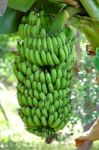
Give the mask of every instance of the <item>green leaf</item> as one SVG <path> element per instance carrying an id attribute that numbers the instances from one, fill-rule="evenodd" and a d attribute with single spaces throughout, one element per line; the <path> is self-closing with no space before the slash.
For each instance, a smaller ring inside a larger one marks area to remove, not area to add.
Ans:
<path id="1" fill-rule="evenodd" d="M 92 46 L 94 51 L 96 51 L 96 48 L 99 47 L 99 21 L 97 21 L 94 19 L 88 17 L 84 17 L 79 16 L 75 17 L 72 17 L 70 21 L 71 24 L 85 34 L 85 35 L 89 41 L 91 45 Z"/>
<path id="2" fill-rule="evenodd" d="M 99 0 L 96 0 L 97 4 L 99 4 Z"/>
<path id="3" fill-rule="evenodd" d="M 12 9 L 11 8 L 7 8 L 5 13 L 3 17 L 0 17 L 0 34 L 4 34 L 16 32 L 18 28 L 18 26 L 20 22 L 21 18 L 23 15 L 23 13 Z"/>
<path id="4" fill-rule="evenodd" d="M 94 61 L 94 64 L 97 70 L 99 71 L 99 56 L 96 56 L 93 61 Z"/>
<path id="5" fill-rule="evenodd" d="M 13 8 L 13 9 L 25 12 L 27 12 L 34 3 L 36 0 L 8 0 L 8 7 Z"/>

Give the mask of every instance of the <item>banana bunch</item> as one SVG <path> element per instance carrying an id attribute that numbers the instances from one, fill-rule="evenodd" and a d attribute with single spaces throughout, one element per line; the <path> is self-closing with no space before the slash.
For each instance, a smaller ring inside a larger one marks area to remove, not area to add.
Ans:
<path id="1" fill-rule="evenodd" d="M 50 136 L 54 134 L 59 130 L 63 129 L 65 125 L 70 117 L 72 108 L 70 95 L 71 95 L 72 71 L 72 67 L 74 62 L 73 55 L 73 48 L 71 43 L 72 39 L 71 30 L 65 27 L 59 31 L 50 35 L 48 32 L 54 17 L 46 15 L 42 10 L 39 14 L 33 11 L 27 16 L 23 17 L 20 26 L 19 24 L 18 32 L 21 38 L 17 45 L 18 53 L 15 60 L 13 68 L 15 74 L 18 80 L 17 89 L 17 94 L 18 100 L 20 107 L 18 111 L 25 125 L 27 130 L 32 133 L 42 137 L 46 137 Z"/>

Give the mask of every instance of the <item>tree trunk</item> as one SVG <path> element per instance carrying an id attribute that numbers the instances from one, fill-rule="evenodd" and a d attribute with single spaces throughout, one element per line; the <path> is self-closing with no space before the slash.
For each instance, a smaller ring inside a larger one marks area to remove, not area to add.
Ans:
<path id="1" fill-rule="evenodd" d="M 78 150 L 90 150 L 90 149 L 92 146 L 93 142 L 89 141 L 86 141 L 82 146 L 77 149 Z M 88 131 L 92 125 L 93 123 L 93 122 L 84 126 L 84 131 Z"/>

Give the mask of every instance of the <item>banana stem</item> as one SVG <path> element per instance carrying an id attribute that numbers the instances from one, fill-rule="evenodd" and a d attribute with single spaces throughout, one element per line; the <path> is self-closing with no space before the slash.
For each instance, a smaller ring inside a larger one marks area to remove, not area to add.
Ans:
<path id="1" fill-rule="evenodd" d="M 63 29 L 63 27 L 64 27 L 66 22 L 70 17 L 70 16 L 67 10 L 64 10 L 60 12 L 56 17 L 54 21 L 53 21 L 49 30 L 49 34 L 52 34 L 61 29 Z"/>
<path id="2" fill-rule="evenodd" d="M 87 12 L 89 16 L 97 20 L 97 21 L 99 21 L 99 1 L 98 0 L 96 1 L 95 0 L 90 0 L 90 1 L 89 0 L 79 0 Z M 98 1 L 98 2 L 97 1 Z"/>

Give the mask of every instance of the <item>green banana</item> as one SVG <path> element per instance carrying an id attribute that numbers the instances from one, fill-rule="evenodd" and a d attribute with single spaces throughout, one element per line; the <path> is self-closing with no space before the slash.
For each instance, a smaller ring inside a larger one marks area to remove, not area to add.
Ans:
<path id="1" fill-rule="evenodd" d="M 60 125 L 61 121 L 59 118 L 52 124 L 52 128 L 54 128 L 54 129 L 58 127 Z"/>
<path id="2" fill-rule="evenodd" d="M 63 96 L 63 91 L 61 90 L 59 90 L 59 97 L 62 98 Z"/>
<path id="3" fill-rule="evenodd" d="M 59 125 L 59 126 L 56 127 L 56 130 L 60 130 L 63 129 L 66 123 L 62 121 Z"/>
<path id="4" fill-rule="evenodd" d="M 32 48 L 32 45 L 33 39 L 28 37 L 27 44 L 28 48 Z"/>
<path id="5" fill-rule="evenodd" d="M 61 79 L 63 74 L 62 73 L 62 69 L 58 68 L 60 69 L 57 69 L 57 76 L 60 80 Z"/>
<path id="6" fill-rule="evenodd" d="M 19 104 L 20 105 L 24 105 L 24 101 L 22 99 L 22 94 L 18 92 L 17 95 L 18 100 Z"/>
<path id="7" fill-rule="evenodd" d="M 46 38 L 43 38 L 42 41 L 42 48 L 45 52 L 46 51 L 48 50 Z"/>
<path id="8" fill-rule="evenodd" d="M 53 52 L 54 50 L 53 51 L 53 46 L 52 41 L 50 36 L 48 36 L 46 40 L 48 49 L 48 51 Z"/>
<path id="9" fill-rule="evenodd" d="M 65 68 L 62 73 L 63 73 L 63 77 L 66 78 L 67 76 L 67 70 Z"/>
<path id="10" fill-rule="evenodd" d="M 29 48 L 25 48 L 25 51 L 24 51 L 26 59 L 29 61 L 30 60 L 29 55 Z"/>
<path id="11" fill-rule="evenodd" d="M 30 117 L 28 117 L 27 120 L 27 125 L 32 126 L 30 127 L 35 127 L 37 126 L 33 123 L 33 119 Z"/>
<path id="12" fill-rule="evenodd" d="M 27 68 L 27 73 L 26 71 L 27 76 L 30 76 L 32 73 L 32 69 L 31 68 Z"/>
<path id="13" fill-rule="evenodd" d="M 61 40 L 60 36 L 58 36 L 56 37 L 58 45 L 59 48 L 63 48 L 63 44 Z"/>
<path id="14" fill-rule="evenodd" d="M 26 125 L 30 125 L 31 127 L 31 122 L 29 121 L 32 121 L 28 118 L 27 120 L 27 117 L 23 117 L 22 119 L 23 121 Z M 32 126 L 33 126 L 33 125 L 32 124 Z"/>
<path id="15" fill-rule="evenodd" d="M 39 108 L 42 109 L 44 108 L 45 102 L 41 100 L 39 103 Z"/>
<path id="16" fill-rule="evenodd" d="M 54 88 L 52 83 L 48 83 L 48 88 L 51 93 L 55 92 L 54 91 Z"/>
<path id="17" fill-rule="evenodd" d="M 36 29 L 38 35 L 40 31 L 40 26 L 41 22 L 40 18 L 38 16 L 36 23 Z"/>
<path id="18" fill-rule="evenodd" d="M 24 38 L 27 34 L 27 30 L 28 24 L 25 24 L 23 27 Z"/>
<path id="19" fill-rule="evenodd" d="M 20 56 L 16 56 L 15 63 L 16 64 L 17 64 L 21 63 L 22 59 Z"/>
<path id="20" fill-rule="evenodd" d="M 50 104 L 53 103 L 53 95 L 50 93 L 48 93 L 47 97 L 47 101 L 48 100 Z"/>
<path id="21" fill-rule="evenodd" d="M 31 84 L 34 80 L 34 74 L 32 74 L 31 73 L 30 78 Z"/>
<path id="22" fill-rule="evenodd" d="M 57 77 L 57 73 L 55 68 L 52 68 L 51 71 L 51 79 L 52 83 L 55 83 Z"/>
<path id="23" fill-rule="evenodd" d="M 53 61 L 55 65 L 59 65 L 59 60 L 57 56 L 52 52 L 51 55 Z"/>
<path id="24" fill-rule="evenodd" d="M 34 74 L 35 81 L 37 81 L 38 82 L 40 77 L 40 73 L 38 69 Z"/>
<path id="25" fill-rule="evenodd" d="M 44 72 L 41 72 L 40 75 L 40 81 L 43 83 L 45 83 L 45 76 Z"/>
<path id="26" fill-rule="evenodd" d="M 69 54 L 69 53 L 68 49 L 66 45 L 65 44 L 63 49 L 64 49 L 66 60 L 68 58 Z"/>
<path id="27" fill-rule="evenodd" d="M 33 106 L 33 101 L 31 97 L 28 97 L 27 99 L 29 106 Z"/>
<path id="28" fill-rule="evenodd" d="M 32 26 L 31 29 L 31 36 L 34 37 L 35 37 L 35 36 L 37 33 L 37 26 L 35 25 L 36 26 Z"/>
<path id="29" fill-rule="evenodd" d="M 43 63 L 41 58 L 40 53 L 37 49 L 36 51 L 34 51 L 35 60 L 37 65 L 43 66 Z"/>
<path id="30" fill-rule="evenodd" d="M 50 114 L 48 119 L 48 123 L 49 127 L 52 127 L 52 123 L 53 125 L 54 118 L 53 114 Z"/>
<path id="31" fill-rule="evenodd" d="M 42 91 L 40 94 L 40 99 L 42 100 L 46 100 L 46 96 Z"/>
<path id="32" fill-rule="evenodd" d="M 46 38 L 47 34 L 45 28 L 42 28 L 40 34 L 41 38 Z"/>
<path id="33" fill-rule="evenodd" d="M 54 98 L 54 99 L 58 99 L 59 95 L 57 90 L 55 90 L 53 94 Z"/>
<path id="34" fill-rule="evenodd" d="M 54 103 L 55 109 L 58 109 L 60 105 L 59 101 L 57 100 L 56 99 Z"/>
<path id="35" fill-rule="evenodd" d="M 41 38 L 38 38 L 37 43 L 37 50 L 41 50 L 42 42 Z"/>
<path id="36" fill-rule="evenodd" d="M 60 97 L 59 102 L 60 107 L 64 106 L 63 105 L 63 102 L 61 98 Z"/>
<path id="37" fill-rule="evenodd" d="M 47 87 L 45 83 L 43 83 L 41 89 L 42 87 L 42 92 L 45 94 L 49 93 L 48 92 Z"/>
<path id="38" fill-rule="evenodd" d="M 59 48 L 59 56 L 60 62 L 61 62 L 65 61 L 66 55 L 65 57 L 65 53 L 63 49 L 64 48 Z"/>
<path id="39" fill-rule="evenodd" d="M 41 119 L 41 115 L 42 117 L 40 109 L 38 107 L 35 111 L 36 114 L 39 119 Z"/>
<path id="40" fill-rule="evenodd" d="M 41 82 L 38 82 L 37 84 L 37 88 L 40 93 L 42 91 L 42 87 Z"/>
<path id="41" fill-rule="evenodd" d="M 46 81 L 47 83 L 51 83 L 51 77 L 49 73 L 47 71 L 45 75 Z"/>
<path id="42" fill-rule="evenodd" d="M 28 80 L 25 80 L 25 85 L 29 90 L 31 88 L 31 84 L 30 80 L 26 79 Z"/>
<path id="43" fill-rule="evenodd" d="M 29 94 L 32 99 L 33 96 L 33 92 L 32 88 L 30 89 L 29 90 Z"/>
<path id="44" fill-rule="evenodd" d="M 35 80 L 32 84 L 33 91 L 34 90 L 38 89 L 37 88 L 37 84 Z"/>
<path id="45" fill-rule="evenodd" d="M 55 54 L 58 55 L 58 43 L 56 37 L 52 36 L 52 40 L 53 48 Z"/>
<path id="46" fill-rule="evenodd" d="M 63 90 L 66 86 L 66 80 L 67 79 L 63 78 L 61 80 L 61 87 Z"/>
<path id="47" fill-rule="evenodd" d="M 24 74 L 26 74 L 27 70 L 27 67 L 25 62 L 21 63 L 21 69 Z"/>
<path id="48" fill-rule="evenodd" d="M 50 66 L 54 66 L 54 63 L 52 59 L 51 54 L 50 52 L 47 52 L 46 57 L 47 57 L 47 61 Z"/>
<path id="49" fill-rule="evenodd" d="M 33 105 L 37 107 L 38 107 L 38 103 L 39 104 L 37 99 L 34 97 L 33 100 Z"/>
<path id="50" fill-rule="evenodd" d="M 32 68 L 33 72 L 36 72 L 38 70 L 38 66 L 34 64 L 33 64 Z"/>
<path id="51" fill-rule="evenodd" d="M 58 77 L 58 79 L 56 79 L 55 85 L 55 89 L 58 90 L 61 88 L 61 81 Z"/>
<path id="52" fill-rule="evenodd" d="M 66 118 L 68 114 L 68 110 L 66 106 L 64 109 L 64 114 Z"/>
<path id="53" fill-rule="evenodd" d="M 27 46 L 28 48 L 28 38 L 26 36 L 24 39 L 24 50 Z M 17 48 L 18 50 L 18 47 Z"/>
<path id="54" fill-rule="evenodd" d="M 34 123 L 38 126 L 42 125 L 40 123 L 39 117 L 38 119 L 37 115 L 34 115 L 33 118 Z"/>
<path id="55" fill-rule="evenodd" d="M 39 99 L 40 97 L 40 96 L 37 90 L 34 90 L 34 94 L 35 98 Z"/>
<path id="56" fill-rule="evenodd" d="M 50 106 L 49 101 L 45 101 L 45 107 L 48 112 Z"/>
<path id="57" fill-rule="evenodd" d="M 58 116 L 58 113 L 56 112 L 54 112 L 53 116 L 54 114 L 54 120 L 57 120 Z"/>
<path id="58" fill-rule="evenodd" d="M 45 65 L 49 64 L 47 62 L 46 52 L 43 50 L 41 50 L 41 55 L 40 53 L 42 61 L 44 65 Z"/>
<path id="59" fill-rule="evenodd" d="M 41 122 L 43 126 L 47 126 L 47 121 L 45 117 L 43 115 L 41 118 Z"/>
<path id="60" fill-rule="evenodd" d="M 25 107 L 26 116 L 31 116 L 31 109 L 29 107 Z"/>
<path id="61" fill-rule="evenodd" d="M 23 76 L 22 72 L 17 72 L 17 76 L 18 80 L 22 82 L 23 84 L 24 80 L 24 74 Z"/>
<path id="62" fill-rule="evenodd" d="M 53 114 L 55 110 L 54 105 L 51 105 L 49 109 L 49 111 L 52 115 Z"/>
<path id="63" fill-rule="evenodd" d="M 18 71 L 16 64 L 14 62 L 13 67 L 13 72 L 16 77 L 17 77 L 17 69 Z"/>
<path id="64" fill-rule="evenodd" d="M 27 116 L 26 112 L 26 108 L 25 107 L 21 107 L 23 108 L 19 111 L 22 113 L 23 113 L 23 115 Z"/>
<path id="65" fill-rule="evenodd" d="M 23 95 L 24 92 L 24 88 L 25 89 L 24 85 L 21 85 L 20 90 L 20 91 Z"/>
<path id="66" fill-rule="evenodd" d="M 36 18 L 37 17 L 34 11 L 31 11 L 28 17 L 29 22 L 31 25 L 35 24 Z"/>
<path id="67" fill-rule="evenodd" d="M 27 30 L 27 36 L 30 37 L 31 37 L 31 25 L 28 25 Z"/>
<path id="68" fill-rule="evenodd" d="M 32 44 L 32 50 L 37 49 L 37 38 L 34 38 Z"/>
<path id="69" fill-rule="evenodd" d="M 24 25 L 22 24 L 20 24 L 18 28 L 18 33 L 22 39 L 23 37 L 24 39 L 24 34 L 23 29 L 24 31 Z"/>
<path id="70" fill-rule="evenodd" d="M 66 36 L 64 32 L 60 32 L 59 35 L 63 44 L 67 43 L 66 42 Z"/>
<path id="71" fill-rule="evenodd" d="M 23 57 L 25 56 L 25 50 L 23 46 L 21 46 L 20 51 L 19 50 L 21 57 Z"/>
<path id="72" fill-rule="evenodd" d="M 47 119 L 48 115 L 47 110 L 45 108 L 43 109 L 42 110 L 42 115 L 44 115 Z"/>

